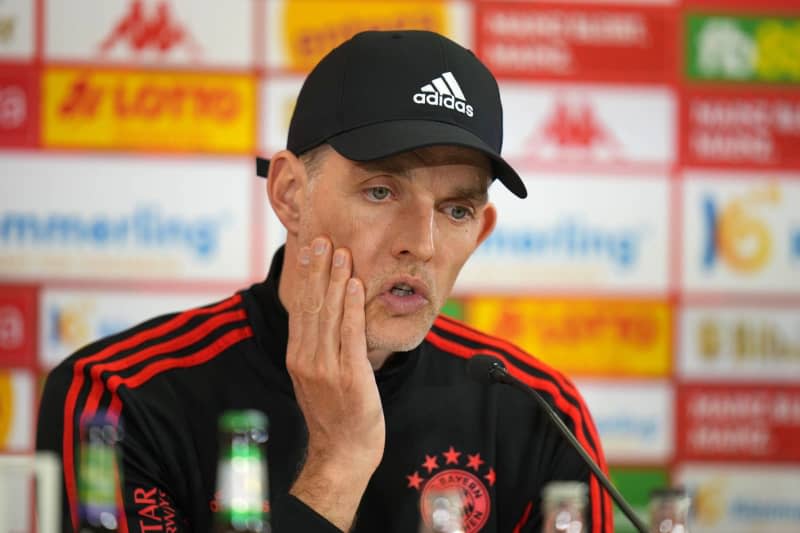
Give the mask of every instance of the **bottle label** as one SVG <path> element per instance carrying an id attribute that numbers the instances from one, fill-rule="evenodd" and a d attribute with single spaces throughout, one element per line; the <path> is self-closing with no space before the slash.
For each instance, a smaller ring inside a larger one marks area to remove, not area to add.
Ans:
<path id="1" fill-rule="evenodd" d="M 117 520 L 116 494 L 117 484 L 116 452 L 114 448 L 104 443 L 94 442 L 84 442 L 81 448 L 80 457 L 79 494 L 81 505 L 81 516 L 82 520 L 91 524 L 101 524 L 108 529 L 115 529 Z"/>
<path id="2" fill-rule="evenodd" d="M 263 502 L 268 499 L 266 463 L 259 447 L 234 441 L 229 458 L 220 461 L 218 472 L 219 506 L 219 512 L 224 519 L 235 523 L 266 519 Z"/>

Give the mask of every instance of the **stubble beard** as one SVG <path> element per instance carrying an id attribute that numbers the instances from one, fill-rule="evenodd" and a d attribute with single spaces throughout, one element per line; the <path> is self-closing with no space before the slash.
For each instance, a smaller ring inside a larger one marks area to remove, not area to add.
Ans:
<path id="1" fill-rule="evenodd" d="M 379 351 L 387 353 L 404 352 L 410 351 L 419 346 L 428 334 L 444 302 L 439 298 L 437 288 L 431 276 L 420 268 L 406 268 L 400 272 L 396 270 L 376 276 L 366 287 L 367 299 L 364 311 L 366 316 L 365 333 L 368 353 Z M 384 285 L 385 279 L 390 279 L 399 273 L 408 274 L 422 278 L 428 287 L 428 304 L 412 315 L 395 316 L 389 315 L 380 300 L 378 292 Z"/>
<path id="2" fill-rule="evenodd" d="M 368 352 L 380 351 L 393 353 L 409 351 L 420 345 L 430 330 L 436 316 L 432 306 L 428 306 L 414 315 L 401 318 L 382 315 L 378 321 L 367 317 L 365 331 L 366 343 Z"/>

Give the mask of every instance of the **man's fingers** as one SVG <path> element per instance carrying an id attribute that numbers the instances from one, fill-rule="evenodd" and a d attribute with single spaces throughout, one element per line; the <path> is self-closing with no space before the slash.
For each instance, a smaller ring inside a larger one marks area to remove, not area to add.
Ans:
<path id="1" fill-rule="evenodd" d="M 305 297 L 305 291 L 308 284 L 308 279 L 310 274 L 311 258 L 311 252 L 310 247 L 305 246 L 300 248 L 295 259 L 298 276 L 298 282 L 295 291 L 294 298 L 288 303 L 289 307 L 289 319 L 287 353 L 287 367 L 291 370 L 295 368 L 300 363 L 296 359 L 302 356 L 300 349 L 303 337 L 302 303 Z"/>
<path id="2" fill-rule="evenodd" d="M 318 237 L 312 241 L 310 248 L 310 257 L 307 276 L 302 292 L 299 309 L 300 319 L 302 323 L 302 337 L 300 345 L 305 357 L 309 357 L 309 362 L 320 355 L 318 348 L 319 315 L 322 307 L 329 280 L 329 275 L 331 255 L 331 246 L 329 240 L 323 237 Z"/>
<path id="3" fill-rule="evenodd" d="M 301 304 L 301 311 L 305 314 L 316 314 L 320 312 L 323 303 L 329 280 L 331 257 L 331 246 L 328 239 L 320 237 L 313 240 L 311 244 L 311 251 L 310 266 Z"/>
<path id="4" fill-rule="evenodd" d="M 348 368 L 355 368 L 367 362 L 365 327 L 365 297 L 363 284 L 356 278 L 351 278 L 347 281 L 344 299 L 344 310 L 341 325 L 341 355 L 343 367 Z"/>
<path id="5" fill-rule="evenodd" d="M 334 354 L 337 360 L 340 347 L 340 327 L 342 318 L 346 284 L 351 272 L 351 258 L 348 250 L 342 248 L 334 251 L 330 270 L 329 283 L 320 314 L 319 331 L 319 349 L 324 352 Z"/>

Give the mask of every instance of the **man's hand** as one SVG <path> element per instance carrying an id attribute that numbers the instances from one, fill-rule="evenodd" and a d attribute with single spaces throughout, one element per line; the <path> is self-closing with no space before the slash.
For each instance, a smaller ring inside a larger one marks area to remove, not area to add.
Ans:
<path id="1" fill-rule="evenodd" d="M 317 238 L 307 247 L 301 248 L 297 258 L 299 285 L 295 300 L 289 311 L 289 333 L 287 351 L 287 368 L 292 379 L 297 400 L 306 422 L 309 438 L 306 461 L 290 492 L 343 531 L 349 530 L 369 480 L 382 458 L 385 442 L 385 422 L 373 370 L 367 358 L 365 327 L 365 297 L 363 284 L 352 276 L 352 260 L 348 249 L 338 249 L 333 253 L 332 243 L 326 238 Z"/>

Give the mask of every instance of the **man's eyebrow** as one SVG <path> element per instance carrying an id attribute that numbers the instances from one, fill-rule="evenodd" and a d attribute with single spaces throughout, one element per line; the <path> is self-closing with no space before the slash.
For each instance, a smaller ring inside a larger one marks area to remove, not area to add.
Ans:
<path id="1" fill-rule="evenodd" d="M 368 173 L 387 173 L 409 179 L 411 178 L 411 169 L 400 161 L 384 160 L 372 161 L 356 162 L 356 166 L 362 171 Z M 454 188 L 447 196 L 451 199 L 470 200 L 476 203 L 481 204 L 488 202 L 488 183 L 483 183 L 492 181 L 488 178 L 481 177 L 481 184 L 476 186 L 463 186 Z"/>
<path id="2" fill-rule="evenodd" d="M 370 161 L 356 162 L 356 166 L 361 170 L 368 173 L 388 173 L 405 177 L 409 177 L 410 174 L 408 166 L 396 161 L 386 160 L 379 160 L 377 161 Z"/>
<path id="3" fill-rule="evenodd" d="M 449 196 L 450 198 L 457 199 L 470 200 L 480 204 L 488 202 L 488 192 L 484 186 L 473 187 L 469 186 L 469 187 L 456 187 Z"/>

